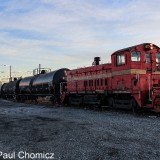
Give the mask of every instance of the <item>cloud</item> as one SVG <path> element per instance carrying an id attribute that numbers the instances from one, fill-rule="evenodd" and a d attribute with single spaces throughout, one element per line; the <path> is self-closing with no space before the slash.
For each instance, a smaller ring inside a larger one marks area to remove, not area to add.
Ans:
<path id="1" fill-rule="evenodd" d="M 147 0 L 133 0 L 129 1 L 125 0 L 98 0 L 100 1 L 90 0 L 86 1 L 82 0 L 36 0 L 28 2 L 28 0 L 18 1 L 20 0 L 5 0 L 0 5 L 0 54 L 3 61 L 8 64 L 13 64 L 15 67 L 24 66 L 24 70 L 28 70 L 27 63 L 30 68 L 40 63 L 47 67 L 48 66 L 55 68 L 62 67 L 68 65 L 70 69 L 79 66 L 90 65 L 94 56 L 101 56 L 103 62 L 107 62 L 111 54 L 116 50 L 126 47 L 145 42 L 152 42 L 158 45 L 159 41 L 160 11 L 160 4 L 155 0 L 151 1 Z"/>

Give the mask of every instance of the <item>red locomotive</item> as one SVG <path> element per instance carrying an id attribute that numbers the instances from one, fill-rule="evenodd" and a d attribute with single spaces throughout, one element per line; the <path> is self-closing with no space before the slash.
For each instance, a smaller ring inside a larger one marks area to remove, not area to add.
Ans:
<path id="1" fill-rule="evenodd" d="M 103 64 L 99 64 L 100 57 L 95 57 L 94 61 L 92 66 L 78 69 L 70 70 L 66 71 L 67 79 L 67 85 L 65 84 L 63 82 L 63 89 L 65 85 L 67 86 L 66 91 L 62 93 L 62 101 L 67 102 L 71 104 L 79 104 L 77 105 L 86 104 L 91 104 L 100 106 L 105 105 L 116 108 L 118 107 L 123 108 L 131 108 L 135 111 L 140 108 L 148 108 L 158 112 L 160 111 L 160 48 L 154 44 L 148 43 L 144 43 L 114 52 L 111 56 L 111 63 Z"/>

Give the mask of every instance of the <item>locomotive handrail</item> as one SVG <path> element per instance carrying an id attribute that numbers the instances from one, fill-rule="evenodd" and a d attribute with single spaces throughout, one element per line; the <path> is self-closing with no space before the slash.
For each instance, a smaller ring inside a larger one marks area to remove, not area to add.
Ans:
<path id="1" fill-rule="evenodd" d="M 151 85 L 150 80 L 151 82 L 151 77 L 149 73 L 148 77 L 148 81 L 149 89 L 149 101 L 152 101 L 151 96 Z"/>

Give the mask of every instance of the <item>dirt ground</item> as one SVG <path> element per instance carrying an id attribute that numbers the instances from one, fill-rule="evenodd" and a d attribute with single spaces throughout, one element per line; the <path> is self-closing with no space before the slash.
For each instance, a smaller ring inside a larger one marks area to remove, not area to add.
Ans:
<path id="1" fill-rule="evenodd" d="M 61 106 L 57 107 L 50 107 L 28 104 L 16 103 L 0 99 L 0 159 L 23 159 L 44 159 L 67 160 L 108 160 L 112 159 L 123 160 L 139 159 L 152 160 L 160 160 L 160 117 L 152 116 L 135 116 L 128 112 L 104 111 L 99 111 L 69 107 L 65 107 Z M 34 156 L 38 153 L 44 154 L 49 153 L 54 153 L 54 157 L 50 158 L 38 157 Z M 30 158 L 26 157 L 23 157 L 25 153 L 30 154 Z M 9 158 L 9 153 L 16 154 Z M 21 153 L 21 157 L 17 156 Z"/>

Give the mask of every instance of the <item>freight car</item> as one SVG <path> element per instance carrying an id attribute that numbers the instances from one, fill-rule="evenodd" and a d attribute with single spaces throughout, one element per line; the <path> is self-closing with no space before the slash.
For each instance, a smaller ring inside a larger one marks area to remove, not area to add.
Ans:
<path id="1" fill-rule="evenodd" d="M 2 96 L 1 91 L 2 93 L 1 89 L 2 85 L 0 87 L 0 99 Z"/>
<path id="2" fill-rule="evenodd" d="M 96 56 L 92 66 L 78 69 L 68 70 L 67 73 L 67 92 L 63 92 L 62 98 L 63 102 L 72 104 L 83 105 L 85 104 L 90 105 L 99 105 L 97 106 L 107 105 L 114 108 L 130 108 L 134 112 L 141 108 L 148 108 L 158 112 L 160 111 L 160 48 L 154 44 L 148 43 L 144 43 L 113 52 L 111 56 L 111 63 L 105 64 L 99 64 L 100 58 Z"/>
<path id="3" fill-rule="evenodd" d="M 46 74 L 43 70 L 41 73 L 42 74 L 33 75 L 35 76 L 26 77 L 22 79 L 7 83 L 3 84 L 2 89 L 1 87 L 3 97 L 6 98 L 14 98 L 17 100 L 25 101 L 26 100 L 33 100 L 37 101 L 38 98 L 46 98 L 46 97 L 53 102 L 55 102 L 56 103 L 61 101 L 60 97 L 61 93 L 61 83 L 64 82 L 65 82 L 66 72 L 69 69 L 63 68 L 61 69 L 47 73 Z"/>
<path id="4" fill-rule="evenodd" d="M 4 83 L 1 87 L 1 94 L 2 98 L 8 99 L 6 98 L 12 99 L 16 99 L 16 96 L 19 92 L 19 84 L 21 80 L 22 79 L 14 79 L 14 81 L 8 83 Z"/>

